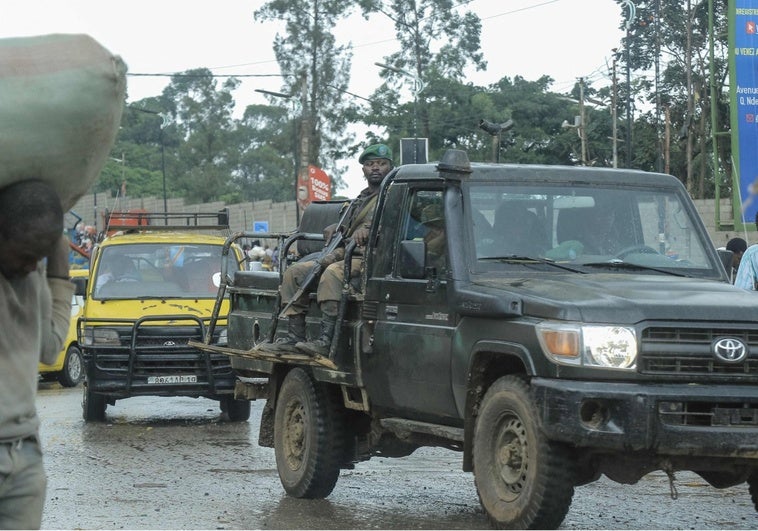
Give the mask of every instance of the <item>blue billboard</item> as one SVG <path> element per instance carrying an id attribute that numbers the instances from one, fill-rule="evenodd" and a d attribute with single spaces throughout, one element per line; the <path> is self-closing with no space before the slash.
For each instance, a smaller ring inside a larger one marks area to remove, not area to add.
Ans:
<path id="1" fill-rule="evenodd" d="M 740 223 L 752 228 L 758 212 L 758 0 L 730 0 L 730 39 L 732 131 L 732 145 L 735 180 L 739 185 L 735 191 L 735 224 L 739 227 Z"/>

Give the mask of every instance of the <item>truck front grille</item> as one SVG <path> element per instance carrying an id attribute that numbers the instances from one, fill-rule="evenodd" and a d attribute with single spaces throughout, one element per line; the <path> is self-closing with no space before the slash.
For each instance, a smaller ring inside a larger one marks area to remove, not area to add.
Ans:
<path id="1" fill-rule="evenodd" d="M 113 373 L 128 373 L 133 350 L 132 375 L 137 378 L 155 376 L 195 374 L 204 381 L 208 378 L 209 372 L 215 376 L 224 376 L 232 373 L 231 363 L 228 356 L 220 354 L 209 354 L 187 345 L 189 340 L 202 341 L 204 331 L 198 326 L 143 326 L 136 329 L 132 327 L 114 327 L 118 332 L 120 345 L 98 346 L 97 351 L 97 365 L 100 369 Z M 219 333 L 217 328 L 212 341 L 218 341 Z M 85 358 L 89 354 L 88 349 L 84 349 Z"/>
<path id="2" fill-rule="evenodd" d="M 758 330 L 753 330 L 722 328 L 715 329 L 707 328 L 651 327 L 643 330 L 641 337 L 641 353 L 638 365 L 640 373 L 644 374 L 686 378 L 693 382 L 699 377 L 720 377 L 741 382 L 758 381 Z M 712 342 L 723 337 L 739 339 L 748 346 L 749 353 L 746 359 L 738 363 L 728 363 L 718 359 L 712 351 Z"/>

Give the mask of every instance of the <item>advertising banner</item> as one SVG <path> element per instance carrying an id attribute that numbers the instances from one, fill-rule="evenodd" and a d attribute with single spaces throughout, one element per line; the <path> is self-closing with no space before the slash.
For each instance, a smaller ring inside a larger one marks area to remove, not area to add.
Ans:
<path id="1" fill-rule="evenodd" d="M 758 210 L 758 24 L 758 0 L 730 0 L 730 42 L 732 129 L 732 148 L 736 175 L 738 179 L 738 195 L 734 197 L 735 211 L 735 224 L 739 227 L 740 223 L 749 226 L 753 226 Z"/>
<path id="2" fill-rule="evenodd" d="M 331 179 L 323 170 L 313 165 L 308 165 L 307 169 L 300 174 L 298 178 L 298 191 L 297 195 L 299 208 L 303 209 L 313 201 L 325 201 L 331 199 Z"/>

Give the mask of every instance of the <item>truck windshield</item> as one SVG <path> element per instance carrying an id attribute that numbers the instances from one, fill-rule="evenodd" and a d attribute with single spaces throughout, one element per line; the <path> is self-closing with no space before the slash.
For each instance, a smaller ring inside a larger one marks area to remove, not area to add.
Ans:
<path id="1" fill-rule="evenodd" d="M 222 255 L 222 245 L 188 244 L 151 243 L 151 244 L 117 245 L 103 248 L 93 277 L 93 299 L 187 298 L 208 298 L 215 297 L 221 280 L 220 276 Z M 233 253 L 229 252 L 228 272 L 239 269 Z"/>
<path id="2" fill-rule="evenodd" d="M 664 271 L 689 276 L 719 277 L 719 273 L 707 248 L 710 242 L 693 222 L 693 214 L 686 209 L 676 192 L 656 189 L 593 185 L 588 187 L 560 185 L 549 186 L 543 182 L 530 186 L 495 183 L 471 183 L 468 196 L 470 202 L 472 242 L 477 260 L 474 269 L 480 271 L 533 267 L 541 261 L 509 260 L 513 257 L 544 259 L 587 271 L 611 270 L 623 273 Z M 620 263 L 637 265 L 641 267 L 612 267 Z M 598 268 L 602 263 L 609 263 L 609 268 Z"/>

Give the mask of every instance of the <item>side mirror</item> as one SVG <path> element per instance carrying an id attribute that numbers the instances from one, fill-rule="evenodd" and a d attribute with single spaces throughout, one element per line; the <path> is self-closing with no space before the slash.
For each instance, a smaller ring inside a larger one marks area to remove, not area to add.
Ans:
<path id="1" fill-rule="evenodd" d="M 425 278 L 425 265 L 426 247 L 425 242 L 417 240 L 405 240 L 400 242 L 400 250 L 398 268 L 398 272 L 402 278 L 415 279 L 421 279 Z"/>
<path id="2" fill-rule="evenodd" d="M 71 279 L 75 286 L 75 295 L 84 297 L 86 293 L 88 278 L 84 277 L 77 277 Z"/>

